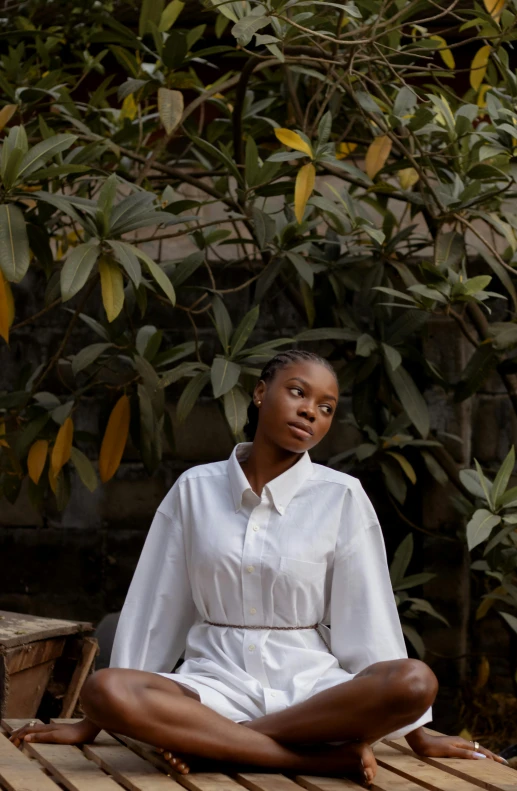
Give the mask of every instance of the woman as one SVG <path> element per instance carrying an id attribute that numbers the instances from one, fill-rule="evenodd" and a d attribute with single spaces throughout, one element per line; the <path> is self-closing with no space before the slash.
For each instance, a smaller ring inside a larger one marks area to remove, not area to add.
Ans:
<path id="1" fill-rule="evenodd" d="M 187 773 L 194 757 L 321 775 L 359 772 L 366 783 L 371 783 L 377 770 L 371 744 L 384 736 L 403 736 L 419 755 L 503 759 L 460 738 L 427 735 L 421 726 L 429 721 L 438 681 L 424 663 L 408 659 L 388 574 L 382 534 L 372 506 L 357 479 L 311 462 L 308 451 L 321 441 L 330 428 L 338 400 L 336 375 L 326 360 L 305 351 L 292 350 L 279 354 L 266 365 L 254 392 L 247 428 L 254 441 L 237 445 L 228 461 L 196 466 L 181 475 L 157 510 L 124 605 L 115 639 L 110 666 L 87 679 L 81 698 L 86 718 L 77 725 L 42 725 L 22 728 L 12 735 L 12 741 L 79 743 L 93 740 L 102 727 L 158 746 L 177 771 Z M 175 673 L 171 672 L 185 648 L 185 661 Z"/>

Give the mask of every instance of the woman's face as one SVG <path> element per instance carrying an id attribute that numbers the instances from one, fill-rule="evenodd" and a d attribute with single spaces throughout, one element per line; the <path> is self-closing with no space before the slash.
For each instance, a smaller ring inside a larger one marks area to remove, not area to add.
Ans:
<path id="1" fill-rule="evenodd" d="M 315 362 L 303 361 L 286 366 L 278 370 L 272 380 L 266 383 L 261 380 L 255 389 L 254 396 L 255 403 L 261 401 L 257 434 L 261 434 L 280 447 L 291 452 L 301 453 L 312 448 L 319 443 L 329 430 L 337 404 L 338 389 L 335 377 L 325 366 Z"/>

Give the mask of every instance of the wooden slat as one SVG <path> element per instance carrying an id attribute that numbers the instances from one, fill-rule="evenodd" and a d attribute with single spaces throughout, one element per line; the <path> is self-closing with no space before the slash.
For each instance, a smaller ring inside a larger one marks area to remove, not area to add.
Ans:
<path id="1" fill-rule="evenodd" d="M 39 744 L 28 743 L 27 751 L 39 760 L 42 765 L 70 791 L 120 791 L 120 786 L 112 778 L 107 776 L 95 763 L 87 758 L 77 747 L 69 745 Z"/>
<path id="2" fill-rule="evenodd" d="M 104 746 L 95 744 L 83 746 L 85 754 L 111 775 L 123 786 L 130 791 L 171 791 L 175 788 L 179 790 L 178 784 L 170 777 L 163 773 L 150 763 L 119 743 L 117 746 Z"/>
<path id="3" fill-rule="evenodd" d="M 295 782 L 282 774 L 253 772 L 251 773 L 246 772 L 242 773 L 231 774 L 239 783 L 247 788 L 251 791 L 299 791 L 299 788 Z"/>
<path id="4" fill-rule="evenodd" d="M 359 787 L 364 789 L 364 786 L 359 785 L 350 779 L 346 778 L 337 778 L 321 776 L 296 775 L 295 782 L 310 791 L 358 791 Z"/>
<path id="5" fill-rule="evenodd" d="M 488 759 L 434 758 L 422 756 L 416 756 L 420 760 L 427 763 L 452 775 L 471 782 L 471 783 L 488 791 L 516 791 L 517 785 L 517 775 L 515 770 Z M 404 739 L 384 740 L 387 744 L 406 754 L 415 756 L 414 752 L 408 747 Z M 436 732 L 427 731 L 435 735 L 441 735 Z"/>
<path id="6" fill-rule="evenodd" d="M 0 610 L 0 647 L 9 648 L 52 637 L 94 631 L 90 623 L 66 621 L 4 611 Z"/>
<path id="7" fill-rule="evenodd" d="M 32 761 L 10 742 L 6 736 L 0 734 L 0 785 L 11 791 L 59 791 L 59 787 L 47 776 L 36 762 Z"/>
<path id="8" fill-rule="evenodd" d="M 94 638 L 89 637 L 85 637 L 83 643 L 80 657 L 75 668 L 67 691 L 64 699 L 61 713 L 64 718 L 69 717 L 73 714 L 82 688 L 90 671 L 94 661 L 99 651 L 98 641 Z"/>
<path id="9" fill-rule="evenodd" d="M 468 781 L 427 763 L 415 755 L 407 755 L 386 744 L 380 744 L 375 749 L 375 756 L 379 765 L 408 779 L 413 779 L 423 786 L 431 791 L 478 791 L 479 787 Z"/>

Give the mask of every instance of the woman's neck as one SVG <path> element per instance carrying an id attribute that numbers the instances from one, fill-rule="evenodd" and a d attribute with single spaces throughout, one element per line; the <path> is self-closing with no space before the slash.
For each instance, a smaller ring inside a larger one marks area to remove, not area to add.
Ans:
<path id="1" fill-rule="evenodd" d="M 264 486 L 298 462 L 302 454 L 288 451 L 268 441 L 265 437 L 257 435 L 254 439 L 249 455 L 240 463 L 243 470 L 253 491 L 260 497 Z"/>

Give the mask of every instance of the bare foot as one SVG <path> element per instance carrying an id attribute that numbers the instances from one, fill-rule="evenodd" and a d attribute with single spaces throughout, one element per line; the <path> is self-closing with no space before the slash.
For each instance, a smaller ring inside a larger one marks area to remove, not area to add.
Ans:
<path id="1" fill-rule="evenodd" d="M 306 756 L 308 761 L 307 771 L 317 775 L 329 775 L 333 776 L 348 775 L 358 776 L 366 785 L 370 785 L 373 781 L 377 772 L 377 764 L 371 746 L 366 742 L 349 742 L 342 745 L 328 746 L 321 748 Z"/>
<path id="2" fill-rule="evenodd" d="M 179 756 L 175 755 L 169 751 L 164 750 L 164 748 L 158 748 L 158 751 L 163 757 L 170 765 L 173 770 L 181 774 L 186 774 L 190 772 L 190 767 L 185 760 Z"/>

